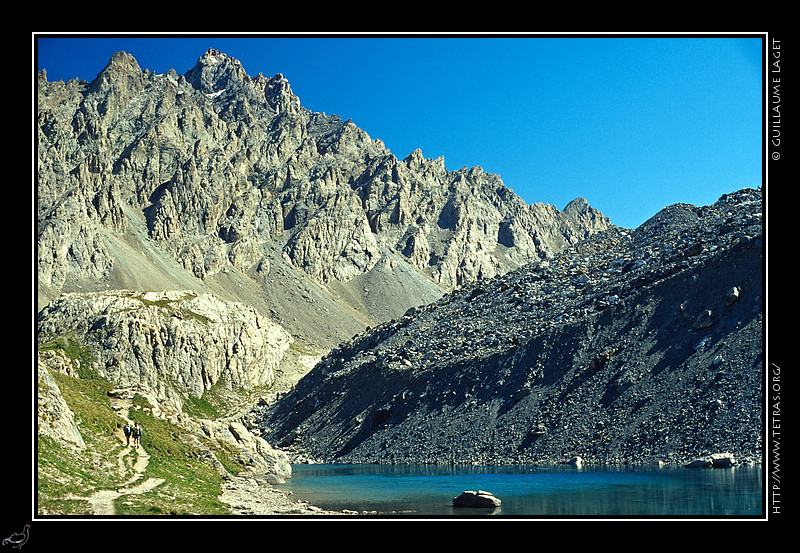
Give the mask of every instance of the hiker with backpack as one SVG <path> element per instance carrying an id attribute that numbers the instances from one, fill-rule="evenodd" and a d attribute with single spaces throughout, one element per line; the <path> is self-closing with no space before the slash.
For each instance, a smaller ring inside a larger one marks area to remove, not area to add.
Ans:
<path id="1" fill-rule="evenodd" d="M 123 432 L 126 439 L 126 446 L 130 446 L 130 439 L 132 434 L 133 428 L 129 423 L 126 423 L 123 428 Z"/>
<path id="2" fill-rule="evenodd" d="M 134 447 L 137 448 L 139 447 L 140 439 L 142 433 L 142 429 L 136 421 L 132 430 L 132 436 L 134 439 Z"/>

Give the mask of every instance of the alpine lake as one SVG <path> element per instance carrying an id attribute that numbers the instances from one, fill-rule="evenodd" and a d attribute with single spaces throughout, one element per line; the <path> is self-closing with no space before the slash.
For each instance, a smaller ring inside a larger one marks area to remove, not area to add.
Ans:
<path id="1" fill-rule="evenodd" d="M 554 518 L 699 518 L 761 518 L 765 512 L 762 466 L 705 469 L 638 467 L 597 467 L 504 465 L 497 466 L 449 465 L 378 465 L 302 464 L 293 466 L 293 476 L 279 487 L 292 492 L 295 499 L 303 500 L 326 510 L 349 511 L 375 516 L 426 518 L 471 517 Z M 502 501 L 497 508 L 454 508 L 451 500 L 465 490 L 485 490 Z"/>

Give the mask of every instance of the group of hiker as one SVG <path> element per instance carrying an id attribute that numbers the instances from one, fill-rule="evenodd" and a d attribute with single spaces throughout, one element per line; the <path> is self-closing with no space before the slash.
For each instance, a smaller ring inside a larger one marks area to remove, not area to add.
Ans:
<path id="1" fill-rule="evenodd" d="M 126 446 L 130 446 L 131 437 L 133 439 L 133 444 L 134 448 L 138 448 L 142 432 L 142 429 L 138 422 L 134 422 L 134 426 L 127 422 L 122 429 L 126 439 Z"/>

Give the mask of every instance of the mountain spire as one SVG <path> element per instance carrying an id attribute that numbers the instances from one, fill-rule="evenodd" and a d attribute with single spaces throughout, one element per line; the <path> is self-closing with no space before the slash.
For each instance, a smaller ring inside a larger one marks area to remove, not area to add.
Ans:
<path id="1" fill-rule="evenodd" d="M 240 61 L 212 48 L 200 57 L 194 67 L 185 74 L 185 79 L 197 89 L 206 94 L 212 94 L 226 89 L 233 84 L 242 82 L 247 76 Z"/>

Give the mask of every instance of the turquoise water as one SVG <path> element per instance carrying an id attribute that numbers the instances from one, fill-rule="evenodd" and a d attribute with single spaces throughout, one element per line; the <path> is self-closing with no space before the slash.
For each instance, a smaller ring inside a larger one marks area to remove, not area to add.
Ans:
<path id="1" fill-rule="evenodd" d="M 280 488 L 291 490 L 295 497 L 325 509 L 376 512 L 380 514 L 425 517 L 473 516 L 528 517 L 760 517 L 763 511 L 762 472 L 761 467 L 737 467 L 732 469 L 634 468 L 595 468 L 510 466 L 346 465 L 294 465 L 292 478 Z M 501 506 L 493 510 L 452 508 L 452 498 L 467 490 L 486 490 L 502 500 Z"/>

